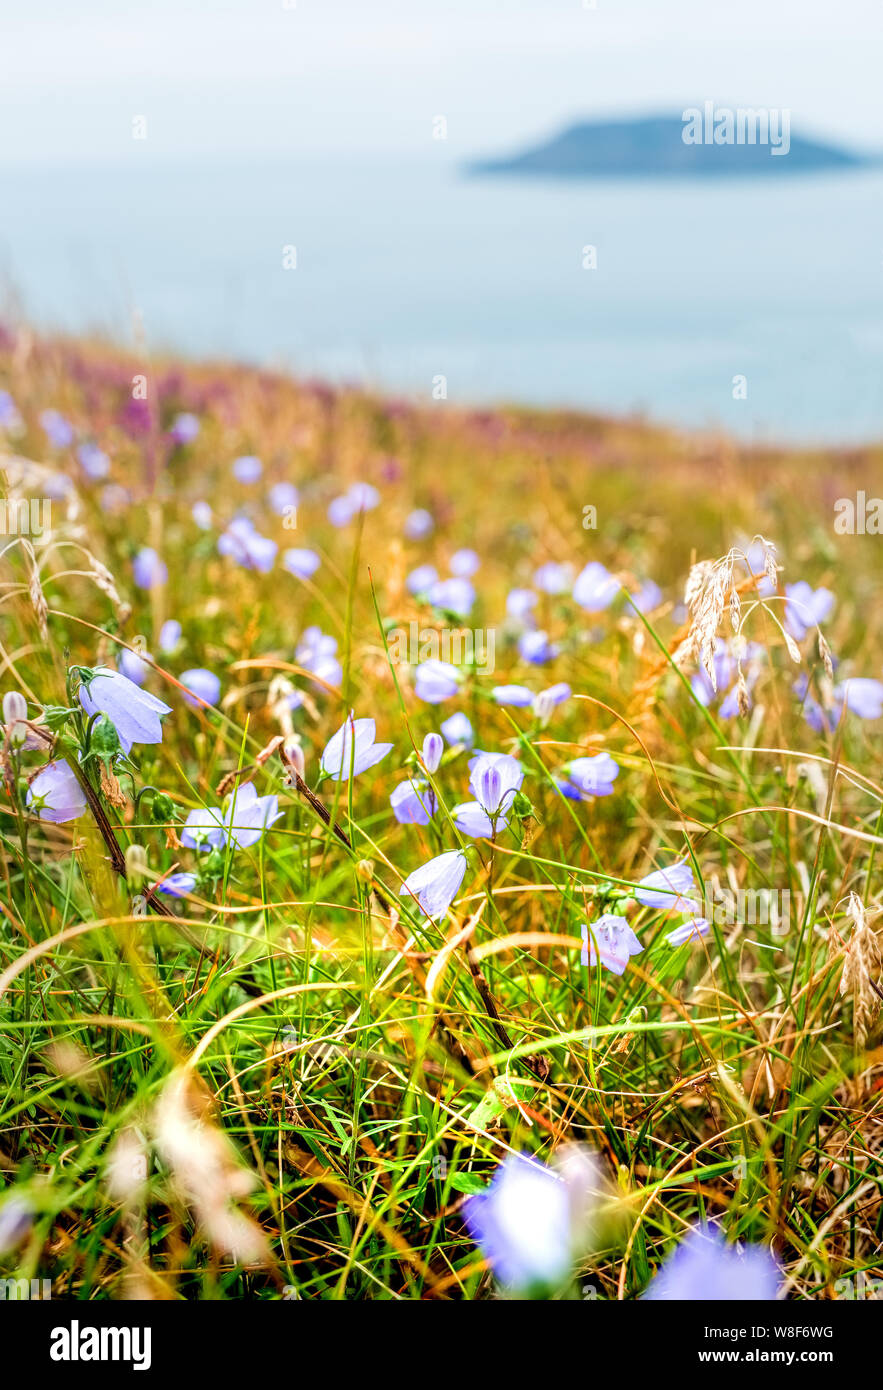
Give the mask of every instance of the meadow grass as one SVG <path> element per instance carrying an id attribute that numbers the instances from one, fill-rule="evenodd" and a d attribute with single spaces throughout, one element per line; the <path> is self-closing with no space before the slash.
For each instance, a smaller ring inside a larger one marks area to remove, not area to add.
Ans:
<path id="1" fill-rule="evenodd" d="M 51 530 L 2 540 L 1 691 L 21 691 L 32 723 L 48 722 L 55 743 L 22 753 L 7 729 L 0 820 L 0 1160 L 3 1210 L 23 1212 L 21 1233 L 0 1256 L 0 1275 L 52 1278 L 54 1298 L 479 1299 L 496 1293 L 491 1270 L 465 1228 L 460 1209 L 513 1151 L 546 1159 L 574 1140 L 597 1152 L 617 1214 L 558 1298 L 635 1299 L 696 1222 L 714 1218 L 729 1238 L 771 1246 L 789 1298 L 864 1297 L 880 1270 L 880 1101 L 874 932 L 883 816 L 879 720 L 860 718 L 832 696 L 832 683 L 882 675 L 877 610 L 883 548 L 875 536 L 836 536 L 832 504 L 880 474 L 881 451 L 792 453 L 585 416 L 394 402 L 229 365 L 196 365 L 18 333 L 3 343 L 0 378 L 19 411 L 3 445 L 10 495 L 52 497 Z M 25 786 L 52 756 L 75 763 L 96 732 L 78 705 L 76 668 L 116 667 L 122 651 L 151 654 L 144 688 L 172 706 L 158 743 L 78 766 L 90 793 L 84 814 L 58 826 L 27 812 Z M 765 891 L 788 913 L 756 925 L 721 911 L 703 938 L 673 948 L 665 937 L 682 918 L 633 902 L 628 917 L 643 947 L 620 975 L 581 963 L 581 927 L 651 871 L 685 860 L 709 902 Z M 439 809 L 428 826 L 396 823 L 388 799 L 424 742 L 457 709 L 469 715 L 478 748 L 520 758 L 525 799 L 494 839 L 465 837 L 449 813 L 469 797 L 468 749 L 451 746 L 431 778 Z M 733 617 L 743 628 L 751 709 L 724 718 L 720 692 L 698 699 L 695 615 L 680 608 L 692 566 L 743 550 L 757 534 L 776 545 L 779 596 L 763 596 L 739 554 L 725 568 L 721 604 L 702 620 L 733 645 Z M 642 615 L 620 593 L 604 611 L 585 612 L 569 594 L 541 594 L 533 617 L 559 649 L 543 666 L 524 661 L 505 597 L 549 561 L 581 568 L 600 560 L 630 594 L 652 578 L 663 599 Z M 461 627 L 495 634 L 495 670 L 464 669 L 456 697 L 434 706 L 415 696 L 413 666 L 390 659 L 389 636 L 414 622 L 425 632 Z M 250 779 L 283 813 L 251 847 L 201 855 L 179 842 L 184 820 Z M 391 753 L 351 781 L 318 780 L 320 754 L 349 711 L 374 720 Z M 439 570 L 464 546 L 480 556 L 470 616 L 444 614 L 408 591 L 407 575 L 420 563 Z M 831 682 L 814 628 L 792 651 L 782 631 L 784 585 L 803 579 L 836 595 L 823 632 L 838 665 Z M 428 920 L 400 885 L 420 864 L 464 846 L 468 870 L 449 912 Z M 611 795 L 568 800 L 554 782 L 568 760 L 602 752 L 620 765 Z M 240 511 L 280 548 L 268 574 L 219 553 L 218 536 Z M 39 421 L 51 407 L 110 458 L 107 478 L 86 477 L 72 446 L 52 447 Z M 546 714 L 496 704 L 491 689 L 514 681 L 537 692 L 566 681 L 573 696 Z M 294 653 L 311 625 L 336 639 L 340 679 L 319 679 Z M 376 486 L 380 504 L 334 527 L 326 508 L 357 481 Z M 179 676 L 200 666 L 221 677 L 217 707 L 187 705 Z M 145 546 L 161 555 L 169 578 L 145 591 L 133 582 L 133 560 Z M 296 526 L 266 505 L 271 484 L 297 485 Z M 322 562 L 308 580 L 283 568 L 286 547 L 311 547 Z M 202 871 L 191 894 L 175 899 L 155 890 L 168 873 Z M 263 460 L 259 483 L 238 484 L 230 466 L 242 454 Z M 416 506 L 432 513 L 433 534 L 408 541 L 405 520 Z M 199 417 L 198 437 L 180 445 L 169 434 L 180 411 Z M 183 625 L 180 644 L 163 654 L 158 635 L 169 618 Z M 813 700 L 832 711 L 821 732 L 805 719 Z M 191 516 L 197 501 L 213 509 L 205 530 Z"/>

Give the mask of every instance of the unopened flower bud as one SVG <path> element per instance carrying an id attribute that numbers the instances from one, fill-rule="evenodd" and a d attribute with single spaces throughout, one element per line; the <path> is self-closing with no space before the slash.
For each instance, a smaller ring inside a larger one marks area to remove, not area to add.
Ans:
<path id="1" fill-rule="evenodd" d="M 125 852 L 126 872 L 127 881 L 131 887 L 135 888 L 139 886 L 146 874 L 148 866 L 146 848 L 136 843 L 129 845 Z"/>
<path id="2" fill-rule="evenodd" d="M 151 810 L 151 818 L 155 824 L 163 824 L 171 821 L 174 813 L 174 804 L 171 798 L 165 793 L 157 793 L 152 797 Z"/>
<path id="3" fill-rule="evenodd" d="M 110 761 L 121 751 L 121 746 L 119 736 L 114 725 L 107 717 L 102 715 L 96 722 L 92 729 L 90 739 L 90 749 L 101 758 Z"/>
<path id="4" fill-rule="evenodd" d="M 8 691 L 3 695 L 2 703 L 3 721 L 5 725 L 13 725 L 19 721 L 27 720 L 27 703 L 23 695 L 17 691 Z"/>
<path id="5" fill-rule="evenodd" d="M 303 749 L 298 736 L 292 735 L 285 739 L 282 748 L 283 757 L 291 769 L 303 779 L 305 770 L 305 759 Z"/>
<path id="6" fill-rule="evenodd" d="M 428 773 L 433 774 L 438 770 L 444 750 L 444 743 L 441 735 L 435 732 L 431 732 L 426 735 L 423 743 L 422 752 L 423 763 Z"/>

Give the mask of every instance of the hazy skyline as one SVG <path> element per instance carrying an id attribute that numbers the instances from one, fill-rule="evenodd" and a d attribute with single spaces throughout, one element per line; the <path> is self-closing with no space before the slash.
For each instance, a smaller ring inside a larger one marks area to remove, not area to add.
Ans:
<path id="1" fill-rule="evenodd" d="M 790 109 L 795 130 L 883 149 L 883 107 L 878 96 L 883 23 L 878 0 L 842 0 L 836 9 L 825 0 L 744 0 L 738 11 L 703 0 L 596 1 L 597 9 L 584 8 L 583 0 L 295 0 L 218 1 L 210 6 L 159 0 L 149 6 L 85 0 L 74 8 L 48 0 L 29 12 L 4 5 L 0 80 L 0 161 L 47 165 L 141 157 L 156 158 L 416 153 L 428 146 L 434 116 L 445 115 L 449 139 L 435 143 L 434 157 L 451 159 L 510 147 L 586 115 L 675 110 L 704 100 Z M 149 138 L 133 152 L 132 119 L 145 116 Z"/>

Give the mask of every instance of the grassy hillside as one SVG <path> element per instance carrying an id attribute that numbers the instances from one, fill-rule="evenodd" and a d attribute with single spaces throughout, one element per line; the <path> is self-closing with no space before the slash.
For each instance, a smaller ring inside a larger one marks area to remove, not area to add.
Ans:
<path id="1" fill-rule="evenodd" d="M 591 417 L 386 401 L 238 367 L 149 360 L 104 346 L 34 339 L 6 334 L 0 364 L 0 450 L 7 480 L 0 633 L 5 724 L 0 812 L 0 1274 L 53 1279 L 53 1297 L 459 1299 L 507 1293 L 610 1300 L 639 1297 L 693 1227 L 714 1221 L 727 1242 L 769 1249 L 787 1298 L 864 1297 L 880 1265 L 879 847 L 883 830 L 879 600 L 883 538 L 835 532 L 836 500 L 883 491 L 883 451 L 788 454 Z M 476 1215 L 515 1152 L 572 1174 L 594 1213 L 556 1236 L 529 1192 L 518 1212 L 524 1241 L 555 1245 L 546 1278 L 529 1257 L 515 1273 Z M 371 730 L 321 756 L 350 711 L 391 748 L 360 770 Z M 447 878 L 431 900 L 401 889 L 407 876 L 444 853 Z M 677 864 L 682 873 L 636 891 L 641 879 Z M 472 765 L 476 749 L 510 759 Z"/>

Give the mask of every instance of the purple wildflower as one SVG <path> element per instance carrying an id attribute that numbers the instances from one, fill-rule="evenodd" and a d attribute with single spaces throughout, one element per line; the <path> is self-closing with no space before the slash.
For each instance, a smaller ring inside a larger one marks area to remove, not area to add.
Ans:
<path id="1" fill-rule="evenodd" d="M 768 1249 L 758 1245 L 735 1246 L 727 1244 L 724 1235 L 717 1226 L 693 1228 L 665 1262 L 643 1297 L 650 1300 L 709 1301 L 773 1301 L 781 1283 L 781 1269 Z"/>
<path id="2" fill-rule="evenodd" d="M 463 578 L 469 578 L 477 572 L 481 565 L 480 556 L 472 549 L 465 548 L 456 551 L 451 558 L 449 567 L 452 575 Z"/>
<path id="3" fill-rule="evenodd" d="M 377 763 L 392 749 L 392 743 L 376 744 L 376 726 L 373 718 L 354 719 L 351 715 L 327 743 L 320 760 L 322 772 L 333 780 L 346 780 L 363 772 Z"/>
<path id="4" fill-rule="evenodd" d="M 458 711 L 440 724 L 442 734 L 450 747 L 459 744 L 471 747 L 474 742 L 474 734 L 471 723 L 465 713 Z"/>
<path id="5" fill-rule="evenodd" d="M 103 712 L 115 726 L 123 750 L 127 755 L 134 744 L 154 744 L 162 742 L 161 716 L 171 712 L 171 708 L 156 697 L 144 691 L 122 674 L 105 668 L 97 668 L 93 676 L 81 684 L 77 693 L 81 706 L 89 716 Z"/>
<path id="6" fill-rule="evenodd" d="M 412 511 L 405 520 L 404 533 L 409 540 L 418 540 L 423 539 L 430 535 L 434 528 L 434 521 L 430 512 L 422 507 Z"/>
<path id="7" fill-rule="evenodd" d="M 138 552 L 133 562 L 133 574 L 136 585 L 143 590 L 149 590 L 166 584 L 168 580 L 168 568 L 155 549 L 148 547 L 144 547 Z"/>
<path id="8" fill-rule="evenodd" d="M 414 690 L 418 698 L 432 704 L 438 704 L 458 693 L 461 678 L 458 669 L 452 664 L 433 658 L 416 665 L 414 676 Z"/>
<path id="9" fill-rule="evenodd" d="M 430 860 L 410 874 L 400 889 L 400 895 L 416 899 L 425 916 L 436 918 L 446 913 L 458 891 L 465 875 L 467 860 L 461 850 L 446 852 Z"/>
<path id="10" fill-rule="evenodd" d="M 273 566 L 278 548 L 275 541 L 260 534 L 249 519 L 245 517 L 236 517 L 218 539 L 218 552 L 230 557 L 243 567 L 263 573 L 269 573 Z"/>
<path id="11" fill-rule="evenodd" d="M 435 814 L 437 807 L 437 801 L 434 791 L 426 782 L 413 779 L 409 779 L 396 786 L 390 796 L 390 803 L 397 821 L 401 824 L 413 824 L 426 825 Z"/>
<path id="12" fill-rule="evenodd" d="M 806 581 L 801 580 L 793 584 L 786 585 L 785 626 L 790 635 L 800 642 L 811 628 L 815 627 L 827 618 L 834 606 L 834 595 L 828 590 L 822 587 L 814 591 Z"/>
<path id="13" fill-rule="evenodd" d="M 181 639 L 182 629 L 180 622 L 173 619 L 168 619 L 163 624 L 160 631 L 158 644 L 161 651 L 168 654 L 176 649 Z"/>
<path id="14" fill-rule="evenodd" d="M 573 759 L 565 768 L 566 781 L 577 794 L 573 799 L 609 796 L 614 791 L 613 783 L 619 774 L 620 768 L 608 753 L 602 752 L 595 755 Z M 561 778 L 558 783 L 560 789 L 564 790 Z M 565 791 L 565 795 L 570 795 L 570 791 Z"/>
<path id="15" fill-rule="evenodd" d="M 491 692 L 493 698 L 500 706 L 527 707 L 533 705 L 534 693 L 525 686 L 517 684 L 510 684 L 494 687 Z"/>
<path id="16" fill-rule="evenodd" d="M 276 514 L 284 517 L 291 515 L 293 510 L 297 508 L 299 501 L 298 489 L 290 481 L 282 481 L 273 485 L 268 494 L 268 501 L 271 508 Z"/>
<path id="17" fill-rule="evenodd" d="M 170 875 L 157 885 L 157 892 L 178 898 L 182 897 L 192 892 L 197 880 L 197 876 L 189 872 L 179 872 Z"/>
<path id="18" fill-rule="evenodd" d="M 692 912 L 696 903 L 685 894 L 695 894 L 696 888 L 692 869 L 685 861 L 679 861 L 663 869 L 656 870 L 642 878 L 633 890 L 633 896 L 643 905 L 654 909 L 684 912 Z"/>
<path id="19" fill-rule="evenodd" d="M 406 577 L 406 587 L 412 595 L 426 594 L 438 580 L 438 571 L 431 565 L 425 564 L 417 567 Z"/>
<path id="20" fill-rule="evenodd" d="M 601 563 L 593 561 L 586 565 L 576 579 L 573 589 L 573 598 L 581 608 L 589 612 L 600 612 L 609 607 L 620 587 L 619 581 L 607 571 Z"/>
<path id="21" fill-rule="evenodd" d="M 92 480 L 99 480 L 107 476 L 110 468 L 110 461 L 106 453 L 93 442 L 84 442 L 77 450 L 78 461 L 85 475 Z"/>
<path id="22" fill-rule="evenodd" d="M 467 577 L 452 577 L 433 583 L 427 595 L 429 601 L 434 607 L 454 614 L 459 617 L 468 617 L 474 605 L 476 596 L 474 587 Z"/>
<path id="23" fill-rule="evenodd" d="M 302 634 L 295 651 L 295 661 L 313 675 L 319 683 L 335 687 L 341 684 L 343 676 L 342 668 L 336 656 L 337 641 L 333 636 L 323 633 L 317 625 L 310 625 Z"/>
<path id="24" fill-rule="evenodd" d="M 40 413 L 40 422 L 50 444 L 53 448 L 60 449 L 67 448 L 72 444 L 75 437 L 74 429 L 67 419 L 56 409 L 46 409 Z"/>
<path id="25" fill-rule="evenodd" d="M 444 743 L 440 734 L 433 732 L 428 732 L 424 739 L 422 747 L 422 759 L 427 772 L 433 774 L 438 770 L 444 750 Z"/>
<path id="26" fill-rule="evenodd" d="M 78 818 L 86 810 L 86 800 L 80 784 L 68 763 L 61 759 L 48 763 L 30 784 L 26 798 L 27 805 L 41 820 L 58 824 Z"/>
<path id="27" fill-rule="evenodd" d="M 572 581 L 572 570 L 569 565 L 553 562 L 547 562 L 539 567 L 535 572 L 533 578 L 534 585 L 544 593 L 555 596 L 569 592 Z"/>
<path id="28" fill-rule="evenodd" d="M 261 460 L 257 457 L 252 455 L 245 455 L 235 459 L 232 465 L 232 472 L 235 479 L 243 485 L 249 485 L 258 481 L 262 475 L 263 467 Z"/>
<path id="29" fill-rule="evenodd" d="M 238 786 L 231 797 L 223 818 L 228 841 L 236 849 L 250 848 L 259 841 L 264 831 L 276 822 L 283 814 L 278 805 L 278 797 L 274 795 L 259 796 L 253 783 L 247 782 Z"/>
<path id="30" fill-rule="evenodd" d="M 184 694 L 184 701 L 194 709 L 200 708 L 203 703 L 210 705 L 216 705 L 220 696 L 221 684 L 220 679 L 212 672 L 205 668 L 193 668 L 181 673 L 180 680 L 181 684 L 186 687 L 190 694 Z"/>
<path id="31" fill-rule="evenodd" d="M 186 445 L 192 443 L 197 437 L 200 431 L 200 422 L 197 416 L 188 412 L 183 412 L 178 414 L 173 422 L 170 432 L 171 439 L 178 445 Z"/>
<path id="32" fill-rule="evenodd" d="M 624 972 L 630 957 L 642 953 L 643 949 L 636 935 L 624 917 L 605 913 L 591 924 L 581 924 L 581 933 L 584 945 L 580 956 L 583 966 L 595 966 L 599 956 L 602 966 L 620 977 Z"/>
<path id="33" fill-rule="evenodd" d="M 292 548 L 285 551 L 282 557 L 283 566 L 291 573 L 301 579 L 310 579 L 319 567 L 321 562 L 318 554 L 313 550 L 306 548 Z"/>

